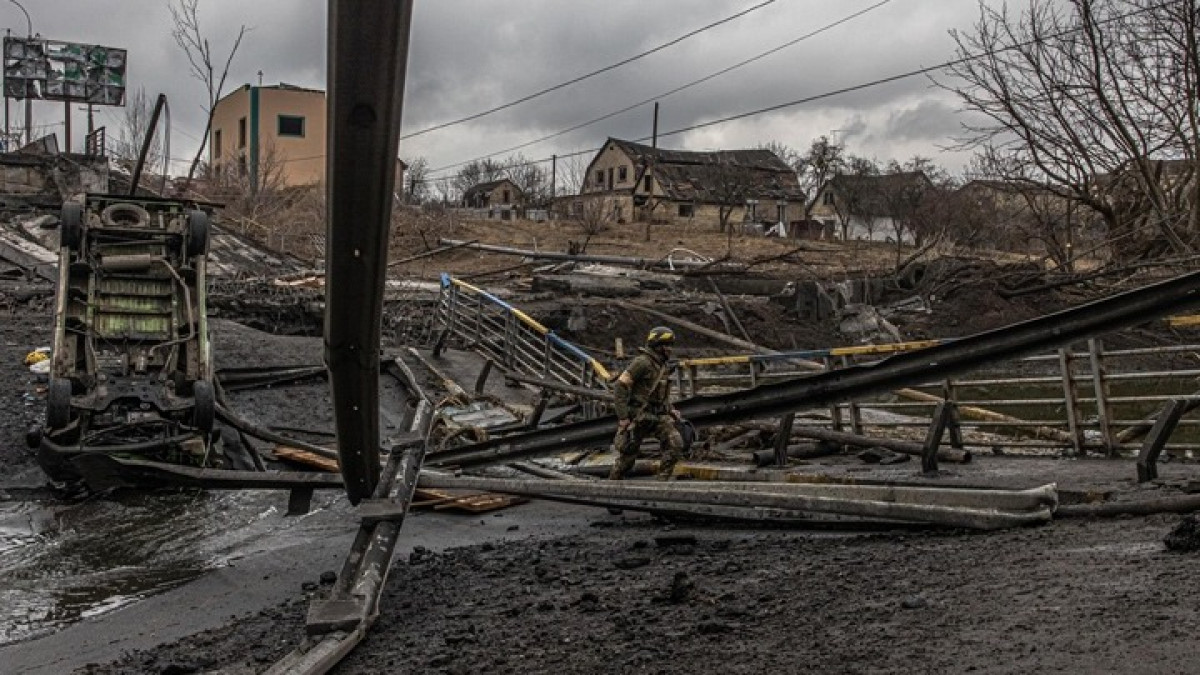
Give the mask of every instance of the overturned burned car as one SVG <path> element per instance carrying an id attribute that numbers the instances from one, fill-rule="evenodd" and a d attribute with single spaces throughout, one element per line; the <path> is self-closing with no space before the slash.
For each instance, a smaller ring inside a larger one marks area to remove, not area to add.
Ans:
<path id="1" fill-rule="evenodd" d="M 88 195 L 83 203 L 67 202 L 61 209 L 59 267 L 52 360 L 48 384 L 45 428 L 34 436 L 42 469 L 57 482 L 82 478 L 80 457 L 98 454 L 128 456 L 199 467 L 219 465 L 216 453 L 211 453 L 216 404 L 205 309 L 205 270 L 210 224 L 209 214 L 194 202 L 106 195 Z"/>

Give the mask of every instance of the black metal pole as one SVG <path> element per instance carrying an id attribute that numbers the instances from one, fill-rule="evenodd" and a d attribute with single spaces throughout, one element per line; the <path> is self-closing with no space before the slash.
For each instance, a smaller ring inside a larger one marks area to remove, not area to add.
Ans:
<path id="1" fill-rule="evenodd" d="M 389 233 L 394 201 L 394 185 L 413 1 L 379 2 L 368 0 L 329 0 L 328 57 L 327 220 L 325 351 L 337 430 L 340 464 L 349 499 L 354 503 L 371 495 L 379 479 L 378 358 Z"/>

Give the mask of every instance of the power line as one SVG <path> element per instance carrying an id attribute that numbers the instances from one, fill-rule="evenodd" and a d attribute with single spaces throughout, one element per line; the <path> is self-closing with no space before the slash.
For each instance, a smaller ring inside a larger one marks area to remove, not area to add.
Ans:
<path id="1" fill-rule="evenodd" d="M 834 28 L 888 4 L 892 0 L 881 1 L 763 52 L 715 72 L 672 89 L 660 94 L 554 133 L 502 150 L 469 160 L 431 169 L 431 172 L 444 171 L 485 159 L 517 151 L 592 125 L 668 97 L 760 60 Z"/>
<path id="2" fill-rule="evenodd" d="M 1040 36 L 1021 42 L 975 54 L 970 54 L 935 65 L 921 68 L 818 94 L 681 128 L 659 133 L 659 137 L 671 136 L 772 112 L 885 84 L 947 68 L 983 58 L 1023 48 L 1052 39 L 1057 39 L 1082 31 L 1082 26 L 1063 30 L 1057 33 Z M 1102 26 L 1152 11 L 1162 6 L 1148 6 L 1115 16 L 1095 24 Z M 529 161 L 513 166 L 525 166 L 549 162 L 553 159 L 548 157 Z M 595 148 L 564 155 L 556 155 L 560 158 L 571 157 L 590 152 L 596 152 L 600 148 Z M 652 136 L 643 136 L 632 141 L 639 142 L 650 140 Z M 427 181 L 442 180 L 443 177 L 428 178 Z M 446 170 L 444 167 L 432 171 Z"/>
<path id="3" fill-rule="evenodd" d="M 765 0 L 765 1 L 727 17 L 693 30 L 681 36 L 648 50 L 609 65 L 492 108 L 457 119 L 442 123 L 403 135 L 399 138 L 404 140 L 474 120 L 515 106 L 628 64 L 677 44 L 706 31 L 739 18 L 771 4 L 777 0 Z"/>

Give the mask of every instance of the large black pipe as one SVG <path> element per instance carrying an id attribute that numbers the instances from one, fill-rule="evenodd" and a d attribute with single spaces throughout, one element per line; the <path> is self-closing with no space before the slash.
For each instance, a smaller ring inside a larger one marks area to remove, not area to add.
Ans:
<path id="1" fill-rule="evenodd" d="M 412 1 L 382 2 L 371 0 L 330 0 L 328 26 L 328 131 L 326 168 L 327 214 L 325 361 L 329 370 L 338 439 L 339 459 L 349 498 L 354 504 L 371 495 L 379 479 L 378 359 L 389 231 L 394 198 L 397 156 L 412 8 Z"/>
<path id="2" fill-rule="evenodd" d="M 990 362 L 1000 361 L 1081 340 L 1090 336 L 1149 321 L 1200 304 L 1200 272 L 1195 272 L 1055 313 L 921 350 L 898 354 L 877 363 L 852 367 L 721 395 L 697 397 L 678 403 L 679 410 L 698 427 L 781 414 L 802 408 L 825 405 L 917 383 L 936 381 Z M 429 458 L 429 465 L 465 467 L 505 462 L 610 440 L 615 428 L 615 418 L 607 417 L 521 434 L 507 436 L 442 452 Z"/>

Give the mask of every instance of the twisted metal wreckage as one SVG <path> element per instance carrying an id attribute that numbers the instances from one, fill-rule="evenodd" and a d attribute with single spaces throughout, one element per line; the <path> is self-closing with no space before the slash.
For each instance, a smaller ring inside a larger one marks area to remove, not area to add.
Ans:
<path id="1" fill-rule="evenodd" d="M 310 609 L 308 625 L 313 638 L 269 672 L 323 672 L 356 644 L 373 620 L 395 542 L 425 459 L 425 442 L 393 449 L 381 472 L 378 431 L 378 353 L 395 151 L 397 147 L 412 2 L 374 3 L 363 0 L 330 0 L 329 195 L 326 348 L 337 423 L 338 453 L 348 497 L 363 510 L 363 526 L 333 594 Z M 1200 303 L 1200 273 L 1194 273 L 1088 305 L 940 346 L 895 356 L 874 365 L 850 368 L 726 395 L 695 398 L 681 403 L 679 408 L 698 426 L 796 410 L 964 371 L 985 360 L 1007 358 L 1138 323 Z M 1048 518 L 1056 500 L 1052 487 L 1017 493 L 928 490 L 908 493 L 902 488 L 799 491 L 762 485 L 689 490 L 676 486 L 597 485 L 565 480 L 511 481 L 432 474 L 422 481 L 431 486 L 472 487 L 581 501 L 656 504 L 698 503 L 800 510 L 812 509 L 879 517 L 939 521 L 967 527 L 994 527 Z M 606 416 L 566 425 L 533 430 L 452 449 L 430 459 L 435 466 L 463 468 L 511 462 L 572 446 L 606 442 L 615 421 Z M 410 428 L 418 433 L 428 430 L 428 400 L 417 405 Z"/>
<path id="2" fill-rule="evenodd" d="M 407 433 L 382 452 L 379 427 L 380 339 L 394 178 L 413 2 L 329 0 L 328 201 L 325 336 L 325 359 L 335 413 L 339 474 L 265 471 L 261 467 L 216 469 L 85 453 L 76 460 L 95 477 L 222 488 L 274 487 L 292 490 L 292 506 L 302 510 L 313 488 L 344 489 L 361 516 L 359 532 L 330 594 L 310 606 L 305 643 L 267 671 L 273 673 L 317 673 L 329 670 L 362 639 L 379 612 L 379 601 L 402 525 L 417 487 L 468 488 L 630 509 L 764 519 L 803 518 L 813 512 L 880 520 L 990 529 L 1050 520 L 1058 504 L 1054 485 L 1024 490 L 982 490 L 934 487 L 799 485 L 781 483 L 655 484 L 593 482 L 520 461 L 570 448 L 607 443 L 616 420 L 600 412 L 584 421 L 555 425 L 521 424 L 487 440 L 458 446 L 427 456 L 435 405 L 400 358 L 384 368 L 403 383 L 410 396 L 402 417 Z M 961 373 L 985 362 L 1009 358 L 1153 319 L 1200 303 L 1200 273 L 1194 273 L 1027 322 L 862 365 L 724 394 L 693 397 L 677 404 L 697 428 L 788 413 Z M 463 476 L 446 471 L 505 464 L 537 476 L 521 480 Z M 232 427 L 271 440 L 270 432 L 255 427 L 221 404 L 219 386 L 212 414 Z M 297 372 L 242 375 L 243 379 L 308 377 L 312 369 Z M 607 384 L 595 378 L 587 383 L 594 392 Z M 207 411 L 201 426 L 212 427 Z M 332 454 L 314 445 L 311 452 Z M 274 439 L 297 446 L 295 439 Z"/>

